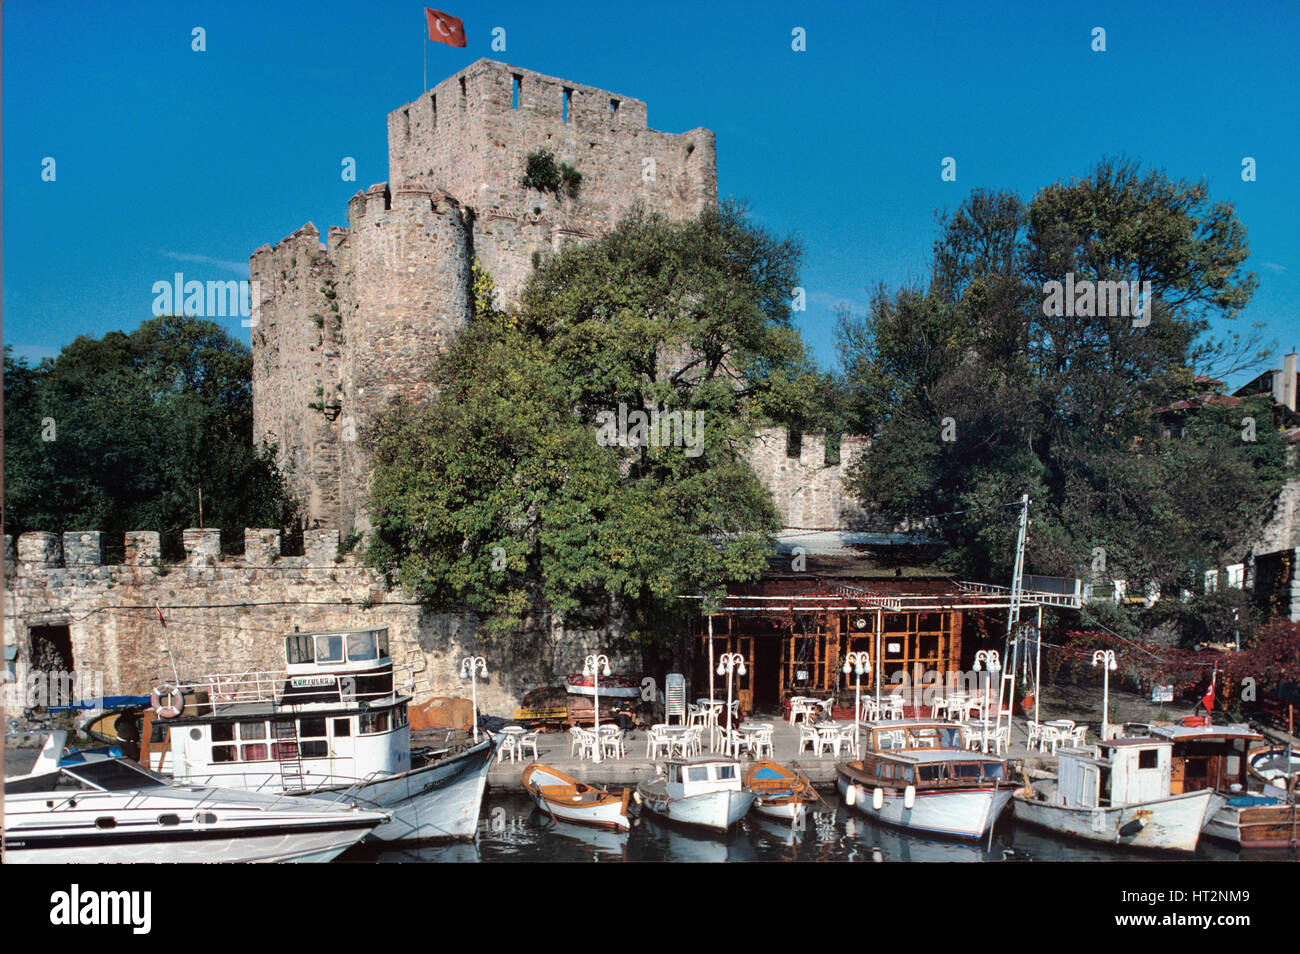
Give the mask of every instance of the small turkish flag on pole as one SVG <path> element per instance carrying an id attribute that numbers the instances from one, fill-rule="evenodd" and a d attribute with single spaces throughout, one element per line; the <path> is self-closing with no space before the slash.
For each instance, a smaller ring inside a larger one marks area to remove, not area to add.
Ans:
<path id="1" fill-rule="evenodd" d="M 1217 675 L 1217 667 L 1212 674 L 1208 689 L 1201 701 L 1207 712 L 1211 712 L 1214 708 L 1215 698 L 1215 679 Z"/>
<path id="2" fill-rule="evenodd" d="M 428 23 L 429 41 L 441 42 L 450 46 L 465 47 L 467 43 L 463 22 L 458 18 L 429 8 L 425 8 Z"/>
<path id="3" fill-rule="evenodd" d="M 165 629 L 166 625 L 165 619 L 157 601 L 155 601 L 155 608 L 160 622 Z"/>

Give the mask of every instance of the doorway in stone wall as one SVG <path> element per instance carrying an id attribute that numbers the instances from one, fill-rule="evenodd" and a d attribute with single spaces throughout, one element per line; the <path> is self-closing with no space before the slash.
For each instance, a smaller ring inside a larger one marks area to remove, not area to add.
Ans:
<path id="1" fill-rule="evenodd" d="M 51 672 L 72 672 L 75 668 L 69 626 L 65 624 L 33 626 L 29 627 L 30 666 L 32 670 Z"/>

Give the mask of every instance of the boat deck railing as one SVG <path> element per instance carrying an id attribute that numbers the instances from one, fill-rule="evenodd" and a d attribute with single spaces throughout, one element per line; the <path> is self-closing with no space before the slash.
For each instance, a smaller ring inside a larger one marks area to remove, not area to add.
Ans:
<path id="1" fill-rule="evenodd" d="M 206 692 L 214 713 L 240 705 L 269 704 L 277 708 L 324 702 L 362 703 L 368 705 L 395 701 L 410 694 L 414 684 L 414 672 L 409 664 L 394 664 L 392 669 L 376 673 L 347 673 L 291 674 L 286 670 L 208 673 L 192 680 L 183 680 L 177 688 L 171 680 L 156 683 L 164 689 L 179 688 L 183 693 Z"/>

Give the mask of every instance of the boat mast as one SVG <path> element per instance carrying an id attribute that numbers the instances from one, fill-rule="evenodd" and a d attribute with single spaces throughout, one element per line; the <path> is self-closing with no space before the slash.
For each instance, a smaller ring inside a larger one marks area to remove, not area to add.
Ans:
<path id="1" fill-rule="evenodd" d="M 1024 556 L 1028 522 L 1029 497 L 1026 492 L 1021 499 L 1021 510 L 1010 597 L 1005 646 L 1003 660 L 1010 656 L 1008 668 L 1004 668 L 1000 682 L 995 731 L 1000 731 L 1003 690 L 1010 679 L 1009 702 L 1014 707 L 1015 674 L 1018 658 L 1020 635 L 1017 631 L 1014 640 L 1012 634 L 1020 619 Z"/>

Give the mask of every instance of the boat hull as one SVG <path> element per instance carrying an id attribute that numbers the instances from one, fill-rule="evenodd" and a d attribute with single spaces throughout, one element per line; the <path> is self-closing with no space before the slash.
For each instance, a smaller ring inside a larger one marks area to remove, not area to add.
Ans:
<path id="1" fill-rule="evenodd" d="M 475 836 L 494 750 L 493 742 L 485 739 L 463 753 L 429 765 L 353 787 L 337 786 L 300 793 L 317 799 L 341 795 L 348 803 L 391 814 L 391 820 L 375 829 L 370 837 L 382 841 L 419 841 L 471 839 Z"/>
<path id="2" fill-rule="evenodd" d="M 885 792 L 881 809 L 877 810 L 873 807 L 874 788 L 840 774 L 837 781 L 840 794 L 847 802 L 850 786 L 854 789 L 854 807 L 864 815 L 880 822 L 933 835 L 963 839 L 980 839 L 1010 802 L 1011 789 L 1002 787 L 992 789 L 988 787 L 936 792 L 919 791 L 915 795 L 913 808 L 907 809 L 903 794 Z"/>
<path id="3" fill-rule="evenodd" d="M 1045 801 L 1027 799 L 1018 791 L 1013 800 L 1015 818 L 1019 821 L 1045 828 L 1063 835 L 1111 845 L 1165 851 L 1194 852 L 1203 828 L 1221 798 L 1208 789 L 1155 800 L 1117 807 L 1077 808 L 1049 804 Z M 1122 834 L 1121 830 L 1140 818 L 1139 812 L 1147 812 L 1145 825 L 1129 834 Z"/>
<path id="4" fill-rule="evenodd" d="M 570 694 L 591 697 L 596 696 L 597 690 L 601 698 L 617 698 L 640 699 L 642 694 L 640 680 L 629 676 L 601 676 L 598 685 L 593 685 L 593 678 L 580 675 L 569 675 L 566 680 L 566 691 Z"/>
<path id="5" fill-rule="evenodd" d="M 1287 848 L 1296 842 L 1300 832 L 1300 804 L 1276 804 L 1234 805 L 1231 798 L 1209 817 L 1204 826 L 1204 835 L 1247 848 Z"/>
<path id="6" fill-rule="evenodd" d="M 710 792 L 669 799 L 662 791 L 643 783 L 639 788 L 645 808 L 664 819 L 683 825 L 724 833 L 737 824 L 749 810 L 755 799 L 752 793 L 738 790 Z"/>
<path id="7" fill-rule="evenodd" d="M 765 818 L 784 822 L 788 824 L 797 824 L 804 821 L 811 801 L 797 797 L 779 798 L 764 798 L 760 796 L 755 799 L 752 809 L 754 813 Z"/>

